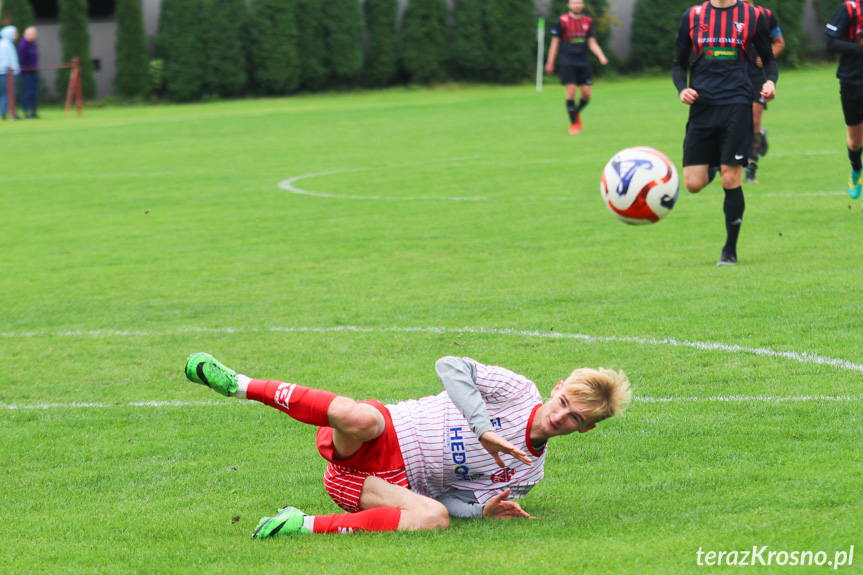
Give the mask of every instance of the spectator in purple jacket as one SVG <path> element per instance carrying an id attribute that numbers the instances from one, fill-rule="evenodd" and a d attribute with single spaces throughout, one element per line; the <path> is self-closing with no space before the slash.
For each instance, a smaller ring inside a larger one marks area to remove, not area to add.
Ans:
<path id="1" fill-rule="evenodd" d="M 21 70 L 20 76 L 22 87 L 21 108 L 27 118 L 38 118 L 37 107 L 40 77 L 37 69 L 39 64 L 37 33 L 36 28 L 31 26 L 25 29 L 24 38 L 18 43 L 18 53 Z"/>

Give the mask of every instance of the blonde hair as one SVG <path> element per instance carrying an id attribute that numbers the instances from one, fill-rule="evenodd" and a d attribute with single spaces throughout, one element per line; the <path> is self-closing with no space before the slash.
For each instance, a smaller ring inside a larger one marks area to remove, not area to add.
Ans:
<path id="1" fill-rule="evenodd" d="M 624 372 L 618 372 L 602 368 L 596 370 L 588 368 L 581 368 L 575 370 L 563 383 L 562 390 L 572 400 L 587 405 L 583 415 L 594 423 L 607 419 L 622 411 L 631 399 L 630 383 Z"/>

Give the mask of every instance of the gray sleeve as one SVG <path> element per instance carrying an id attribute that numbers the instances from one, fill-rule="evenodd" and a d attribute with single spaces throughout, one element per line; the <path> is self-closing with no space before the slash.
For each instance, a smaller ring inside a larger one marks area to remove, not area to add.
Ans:
<path id="1" fill-rule="evenodd" d="M 449 397 L 466 419 L 472 431 L 478 439 L 486 432 L 492 430 L 492 426 L 488 414 L 485 403 L 476 385 L 477 370 L 475 361 L 469 358 L 460 358 L 448 356 L 438 360 L 435 365 L 436 372 Z"/>
<path id="2" fill-rule="evenodd" d="M 462 518 L 483 518 L 483 505 L 478 502 L 474 493 L 467 490 L 450 490 L 437 498 L 447 509 L 450 516 Z"/>

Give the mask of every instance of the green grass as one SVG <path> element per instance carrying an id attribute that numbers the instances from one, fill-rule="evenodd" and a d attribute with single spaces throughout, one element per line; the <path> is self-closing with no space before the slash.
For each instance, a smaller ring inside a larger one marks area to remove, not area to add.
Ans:
<path id="1" fill-rule="evenodd" d="M 747 206 L 736 268 L 715 268 L 724 237 L 721 188 L 715 183 L 697 196 L 683 195 L 666 221 L 638 229 L 616 223 L 598 197 L 599 173 L 614 151 L 642 144 L 663 150 L 679 165 L 686 113 L 667 78 L 597 82 L 581 135 L 568 136 L 562 89 L 552 84 L 539 96 L 529 86 L 389 91 L 191 105 L 87 110 L 80 120 L 48 109 L 39 122 L 4 123 L 0 242 L 0 475 L 3 481 L 0 563 L 2 573 L 385 573 L 678 573 L 734 570 L 696 566 L 697 549 L 733 551 L 766 545 L 774 551 L 858 551 L 851 573 L 863 562 L 861 367 L 861 210 L 843 192 L 848 170 L 837 82 L 830 67 L 783 74 L 766 119 L 772 149 L 761 165 L 759 185 L 745 185 Z M 247 374 L 315 385 L 354 397 L 395 401 L 439 392 L 432 364 L 442 354 L 466 355 L 526 374 L 546 392 L 575 366 L 624 368 L 638 396 L 628 413 L 586 433 L 551 444 L 544 480 L 522 503 L 538 522 L 455 521 L 448 532 L 368 534 L 254 542 L 249 537 L 259 518 L 288 503 L 315 514 L 337 512 L 320 484 L 325 464 L 315 453 L 314 431 L 262 406 L 222 398 L 184 380 L 181 369 L 188 353 L 205 350 Z M 323 173 L 294 182 L 296 187 L 340 197 L 299 196 L 277 187 L 286 178 Z M 773 567 L 756 572 L 825 572 L 832 567 Z M 737 345 L 708 349 L 651 340 Z M 814 356 L 847 362 L 816 363 Z"/>

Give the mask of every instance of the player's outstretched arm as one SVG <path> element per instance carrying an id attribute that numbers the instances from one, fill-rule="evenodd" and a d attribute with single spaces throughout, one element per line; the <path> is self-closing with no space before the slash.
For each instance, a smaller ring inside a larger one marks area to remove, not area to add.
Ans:
<path id="1" fill-rule="evenodd" d="M 608 60 L 605 55 L 595 38 L 592 37 L 588 39 L 588 46 L 591 51 L 599 60 L 602 65 L 608 65 Z"/>
<path id="2" fill-rule="evenodd" d="M 492 497 L 483 507 L 483 517 L 491 519 L 500 519 L 523 518 L 533 519 L 533 517 L 523 510 L 517 502 L 508 500 L 511 490 L 508 488 Z"/>
<path id="3" fill-rule="evenodd" d="M 550 44 L 547 61 L 545 68 L 546 73 L 551 74 L 554 72 L 554 67 L 556 59 L 560 41 L 558 37 L 553 37 Z"/>
<path id="4" fill-rule="evenodd" d="M 484 448 L 492 455 L 498 465 L 502 468 L 507 467 L 500 454 L 505 453 L 510 455 L 528 465 L 532 465 L 532 460 L 527 454 L 493 431 L 486 431 L 479 439 Z"/>

